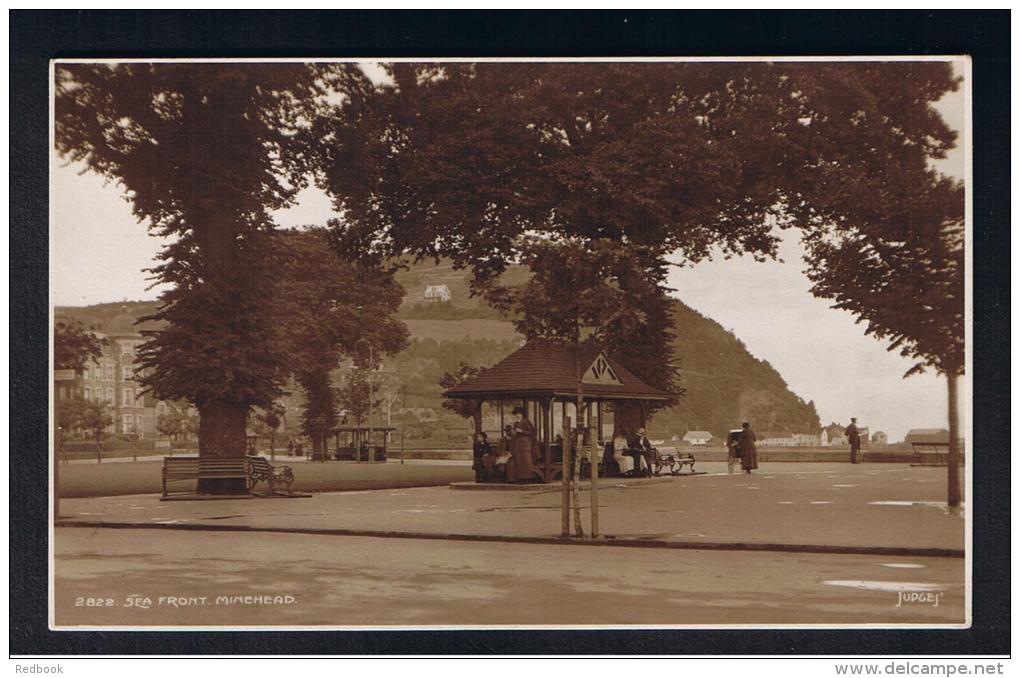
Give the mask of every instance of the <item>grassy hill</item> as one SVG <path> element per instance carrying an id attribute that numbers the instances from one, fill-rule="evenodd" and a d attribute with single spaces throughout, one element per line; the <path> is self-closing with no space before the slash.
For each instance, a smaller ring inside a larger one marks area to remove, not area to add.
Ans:
<path id="1" fill-rule="evenodd" d="M 479 300 L 470 297 L 466 273 L 445 265 L 420 264 L 396 275 L 408 293 L 397 315 L 406 322 L 412 336 L 409 346 L 386 364 L 383 379 L 393 391 L 401 394 L 402 407 L 433 411 L 436 421 L 417 421 L 418 415 L 404 422 L 412 437 L 438 444 L 463 441 L 467 423 L 442 409 L 439 379 L 445 372 L 455 370 L 461 362 L 478 366 L 490 366 L 520 346 L 521 339 L 509 322 Z M 779 430 L 803 433 L 819 432 L 821 426 L 813 404 L 792 393 L 780 374 L 767 362 L 753 357 L 740 340 L 719 324 L 677 301 L 674 309 L 678 334 L 677 352 L 681 368 L 680 382 L 687 394 L 676 407 L 657 413 L 649 428 L 652 437 L 682 436 L 686 430 L 707 430 L 720 437 L 744 420 L 752 421 L 758 431 Z M 155 301 L 110 303 L 80 308 L 57 307 L 57 319 L 76 318 L 97 329 L 123 311 L 139 318 L 155 309 Z M 426 302 L 423 295 L 426 285 L 446 284 L 451 294 L 450 302 Z M 519 269 L 508 272 L 511 279 L 523 279 L 525 273 Z"/>

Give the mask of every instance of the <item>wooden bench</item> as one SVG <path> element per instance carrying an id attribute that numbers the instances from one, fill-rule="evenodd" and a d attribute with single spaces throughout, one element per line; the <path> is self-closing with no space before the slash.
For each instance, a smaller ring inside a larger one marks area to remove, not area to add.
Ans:
<path id="1" fill-rule="evenodd" d="M 249 464 L 250 472 L 248 478 L 248 490 L 253 489 L 256 483 L 262 481 L 267 482 L 271 494 L 275 494 L 279 485 L 282 484 L 286 486 L 286 491 L 290 493 L 290 487 L 294 479 L 293 472 L 290 466 L 272 466 L 265 458 L 257 456 L 250 456 L 246 458 Z"/>
<path id="2" fill-rule="evenodd" d="M 250 474 L 248 460 L 244 458 L 210 458 L 188 457 L 164 457 L 164 462 L 162 470 L 162 493 L 164 497 L 168 496 L 167 484 L 171 482 L 188 480 L 221 479 L 243 479 L 248 483 Z"/>
<path id="3" fill-rule="evenodd" d="M 692 453 L 682 454 L 675 452 L 667 453 L 663 453 L 653 447 L 655 456 L 655 462 L 654 475 L 659 477 L 664 469 L 668 469 L 670 475 L 679 475 L 686 466 L 691 474 L 695 473 L 694 465 L 697 461 Z"/>
<path id="4" fill-rule="evenodd" d="M 914 459 L 910 466 L 948 466 L 948 459 L 949 447 L 948 443 L 912 443 Z M 963 465 L 965 455 L 961 451 L 959 463 Z"/>

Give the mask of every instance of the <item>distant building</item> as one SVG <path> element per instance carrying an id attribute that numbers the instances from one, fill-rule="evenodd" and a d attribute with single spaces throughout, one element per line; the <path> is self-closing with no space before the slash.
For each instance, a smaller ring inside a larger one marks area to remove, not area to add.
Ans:
<path id="1" fill-rule="evenodd" d="M 816 447 L 820 446 L 820 436 L 816 434 L 794 433 L 793 436 L 796 446 L 801 447 Z"/>
<path id="2" fill-rule="evenodd" d="M 437 285 L 427 285 L 424 294 L 424 301 L 428 303 L 443 302 L 447 302 L 451 301 L 451 294 L 447 285 L 443 284 Z"/>
<path id="3" fill-rule="evenodd" d="M 871 443 L 878 445 L 884 445 L 888 444 L 887 435 L 881 431 L 877 431 L 871 435 Z"/>
<path id="4" fill-rule="evenodd" d="M 682 438 L 683 441 L 691 445 L 707 445 L 713 435 L 707 431 L 687 431 Z"/>
<path id="5" fill-rule="evenodd" d="M 844 427 L 835 424 L 831 424 L 823 429 L 820 435 L 820 446 L 843 446 L 848 444 Z"/>
<path id="6" fill-rule="evenodd" d="M 766 431 L 757 433 L 756 446 L 765 447 L 793 447 L 797 445 L 796 438 L 792 432 L 773 432 Z"/>
<path id="7" fill-rule="evenodd" d="M 141 395 L 142 386 L 136 381 L 135 369 L 136 351 L 144 339 L 135 327 L 135 318 L 126 314 L 120 314 L 105 326 L 103 332 L 93 332 L 97 337 L 108 341 L 98 361 L 89 361 L 80 373 L 72 370 L 56 370 L 54 376 L 57 402 L 77 396 L 106 405 L 113 417 L 113 422 L 107 429 L 108 433 L 133 434 L 141 438 L 156 438 L 156 399 L 149 395 Z"/>

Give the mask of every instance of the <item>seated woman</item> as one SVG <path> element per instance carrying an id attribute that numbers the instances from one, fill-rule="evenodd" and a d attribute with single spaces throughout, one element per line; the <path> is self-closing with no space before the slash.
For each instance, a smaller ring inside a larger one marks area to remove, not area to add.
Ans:
<path id="1" fill-rule="evenodd" d="M 490 451 L 482 458 L 487 470 L 487 482 L 508 482 L 508 463 L 512 467 L 511 443 L 513 431 L 511 426 L 507 425 L 495 450 L 490 446 Z"/>
<path id="2" fill-rule="evenodd" d="M 634 458 L 627 454 L 629 446 L 627 440 L 626 431 L 621 429 L 613 440 L 613 458 L 616 462 L 622 475 L 629 476 L 634 474 Z"/>

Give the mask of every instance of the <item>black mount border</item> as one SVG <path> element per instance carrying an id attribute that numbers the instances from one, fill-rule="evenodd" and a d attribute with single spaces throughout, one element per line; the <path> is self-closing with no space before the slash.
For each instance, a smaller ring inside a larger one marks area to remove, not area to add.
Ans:
<path id="1" fill-rule="evenodd" d="M 494 11 L 31 11 L 10 11 L 11 113 L 10 187 L 11 369 L 10 394 L 10 519 L 11 555 L 10 652 L 17 655 L 176 654 L 662 654 L 926 654 L 941 655 L 1008 654 L 1010 625 L 1009 282 L 1010 15 L 1008 11 L 693 11 L 682 12 Z M 974 616 L 969 630 L 657 630 L 282 632 L 50 632 L 47 626 L 47 460 L 48 167 L 48 59 L 98 57 L 715 56 L 951 55 L 968 54 L 973 57 L 974 167 L 974 447 L 981 462 L 974 465 Z"/>

